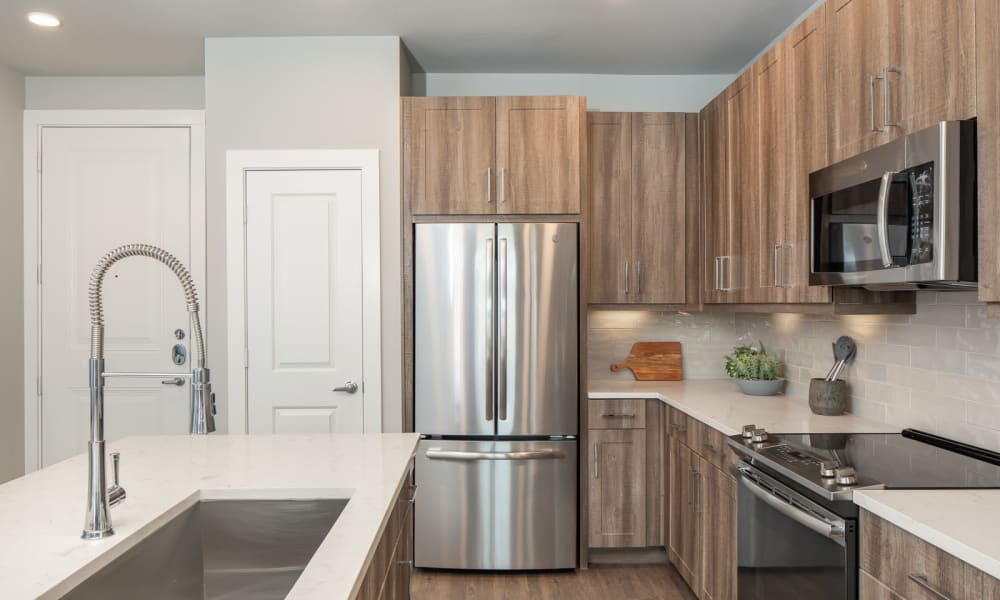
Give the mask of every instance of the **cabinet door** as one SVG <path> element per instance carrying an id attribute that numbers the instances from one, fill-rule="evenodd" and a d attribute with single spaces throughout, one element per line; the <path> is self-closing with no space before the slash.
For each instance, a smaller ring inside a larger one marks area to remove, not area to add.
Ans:
<path id="1" fill-rule="evenodd" d="M 1000 55 L 995 51 L 1000 42 L 1000 0 L 976 0 L 977 86 L 977 127 L 978 151 L 977 164 L 979 189 L 978 234 L 979 286 L 978 299 L 983 302 L 1000 302 L 1000 244 L 995 243 L 1000 235 L 1000 171 L 997 167 L 1000 163 Z M 997 309 L 994 304 L 989 310 Z"/>
<path id="2" fill-rule="evenodd" d="M 710 102 L 700 113 L 701 184 L 703 221 L 702 225 L 703 283 L 703 299 L 705 303 L 717 303 L 723 301 L 724 295 L 720 290 L 721 258 L 729 253 L 731 234 L 730 228 L 731 218 L 728 189 L 726 104 L 724 96 L 719 96 Z"/>
<path id="3" fill-rule="evenodd" d="M 694 591 L 700 589 L 701 564 L 701 516 L 696 508 L 700 486 L 698 482 L 700 459 L 686 446 L 674 438 L 670 440 L 670 520 L 669 529 L 670 557 L 681 576 Z"/>
<path id="4" fill-rule="evenodd" d="M 580 212 L 581 190 L 582 129 L 585 122 L 584 97 L 552 96 L 548 97 L 500 97 L 496 99 L 497 124 L 496 129 L 498 181 L 497 179 L 498 210 L 499 214 L 574 214 Z"/>
<path id="5" fill-rule="evenodd" d="M 588 197 L 590 283 L 589 302 L 597 304 L 623 303 L 629 300 L 630 284 L 627 273 L 631 269 L 630 247 L 631 209 L 631 113 L 588 112 L 588 172 L 589 176 Z"/>
<path id="6" fill-rule="evenodd" d="M 635 113 L 632 118 L 632 220 L 631 227 L 636 297 L 640 303 L 666 304 L 684 304 L 686 300 L 686 160 L 685 115 L 681 113 Z"/>
<path id="7" fill-rule="evenodd" d="M 590 547 L 645 547 L 646 514 L 645 499 L 645 429 L 614 430 L 604 430 L 589 430 L 591 450 L 589 458 L 590 464 L 589 509 L 590 513 Z"/>
<path id="8" fill-rule="evenodd" d="M 403 178 L 404 202 L 409 202 L 413 215 L 460 215 L 491 214 L 496 212 L 494 156 L 495 148 L 495 99 L 486 97 L 405 97 L 403 101 Z"/>
<path id="9" fill-rule="evenodd" d="M 786 227 L 781 241 L 779 271 L 783 282 L 785 302 L 808 303 L 827 303 L 831 301 L 829 287 L 808 285 L 810 266 L 810 211 L 809 174 L 829 165 L 828 144 L 826 10 L 821 6 L 795 28 L 785 40 L 785 62 L 787 67 L 786 116 L 789 132 L 786 142 L 788 165 L 788 184 L 783 221 Z"/>
<path id="10" fill-rule="evenodd" d="M 787 109 L 788 88 L 785 70 L 785 46 L 780 42 L 753 65 L 756 118 L 756 144 L 759 167 L 756 171 L 757 191 L 761 217 L 755 245 L 751 239 L 745 243 L 756 250 L 756 269 L 747 285 L 751 296 L 757 302 L 777 303 L 784 301 L 781 258 L 782 248 L 786 243 L 786 234 L 791 229 L 787 221 L 790 215 L 788 209 L 793 200 L 788 193 L 788 180 L 791 174 L 788 168 L 789 157 L 787 153 L 789 116 Z"/>
<path id="11" fill-rule="evenodd" d="M 730 258 L 725 261 L 723 267 L 723 288 L 727 290 L 725 301 L 742 303 L 758 301 L 755 287 L 751 286 L 760 261 L 756 251 L 760 243 L 761 207 L 758 188 L 759 158 L 757 150 L 757 111 L 753 70 L 743 73 L 729 89 L 727 94 L 728 152 L 727 156 L 729 193 L 733 218 L 730 230 Z"/>
<path id="12" fill-rule="evenodd" d="M 976 94 L 975 75 L 976 53 L 975 27 L 976 15 L 975 0 L 950 0 L 946 2 L 894 0 L 898 21 L 898 42 L 899 56 L 897 66 L 902 73 L 890 75 L 890 120 L 899 122 L 900 134 L 906 134 L 921 130 L 943 120 L 967 119 L 976 116 Z"/>
<path id="13" fill-rule="evenodd" d="M 860 600 L 905 600 L 891 590 L 864 570 L 860 570 L 860 587 Z"/>
<path id="14" fill-rule="evenodd" d="M 736 483 L 721 470 L 702 461 L 702 470 L 704 474 L 700 482 L 705 493 L 699 497 L 698 507 L 704 516 L 702 523 L 703 555 L 702 600 L 736 600 L 737 561 L 736 496 Z"/>
<path id="15" fill-rule="evenodd" d="M 896 128 L 884 126 L 882 86 L 880 81 L 870 81 L 872 76 L 881 76 L 883 70 L 892 60 L 890 28 L 890 4 L 897 0 L 831 0 L 826 3 L 829 38 L 829 81 L 830 141 L 833 163 L 842 160 L 891 140 L 897 135 Z"/>

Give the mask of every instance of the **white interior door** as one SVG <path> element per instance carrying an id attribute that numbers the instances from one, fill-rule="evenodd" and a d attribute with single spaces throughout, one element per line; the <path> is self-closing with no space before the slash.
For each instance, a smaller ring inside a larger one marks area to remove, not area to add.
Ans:
<path id="1" fill-rule="evenodd" d="M 363 275 L 361 170 L 289 170 L 285 171 L 249 171 L 246 175 L 246 250 L 247 380 L 248 422 L 250 433 L 293 433 L 362 432 L 364 424 L 362 340 L 363 334 Z M 347 387 L 352 383 L 358 386 L 355 392 L 333 389 Z"/>
<path id="2" fill-rule="evenodd" d="M 40 213 L 41 445 L 43 467 L 84 451 L 89 435 L 88 357 L 89 345 L 88 281 L 91 270 L 101 256 L 116 245 L 135 242 L 150 243 L 164 248 L 190 266 L 192 193 L 191 132 L 188 127 L 44 127 L 41 136 Z M 172 349 L 177 343 L 190 350 L 189 322 L 181 289 L 172 273 L 157 261 L 131 257 L 115 265 L 104 280 L 106 368 L 111 371 L 145 371 L 184 372 L 190 369 L 190 354 L 186 365 L 174 365 Z M 133 434 L 187 433 L 189 423 L 188 386 L 164 385 L 158 380 L 109 380 L 105 391 L 106 438 L 110 440 Z M 182 331 L 185 339 L 175 337 L 176 330 Z"/>

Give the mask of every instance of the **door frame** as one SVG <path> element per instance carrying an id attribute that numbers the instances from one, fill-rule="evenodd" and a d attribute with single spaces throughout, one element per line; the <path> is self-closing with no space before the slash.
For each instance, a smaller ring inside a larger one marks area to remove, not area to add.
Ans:
<path id="1" fill-rule="evenodd" d="M 246 268 L 246 174 L 250 171 L 356 170 L 361 174 L 362 247 L 362 288 L 363 432 L 368 433 L 382 431 L 381 399 L 382 377 L 381 334 L 381 307 L 379 151 L 374 149 L 339 150 L 230 150 L 226 152 L 227 320 L 228 401 L 227 405 L 229 434 L 248 433 L 248 388 Z"/>
<path id="2" fill-rule="evenodd" d="M 42 392 L 41 351 L 41 248 L 41 184 L 42 134 L 44 128 L 73 127 L 185 127 L 190 130 L 191 263 L 189 268 L 199 290 L 206 292 L 206 255 L 205 119 L 203 110 L 25 110 L 23 120 L 23 283 L 24 432 L 25 472 L 31 472 L 41 467 L 42 422 L 41 417 Z M 208 322 L 208 310 L 202 309 L 203 324 Z"/>

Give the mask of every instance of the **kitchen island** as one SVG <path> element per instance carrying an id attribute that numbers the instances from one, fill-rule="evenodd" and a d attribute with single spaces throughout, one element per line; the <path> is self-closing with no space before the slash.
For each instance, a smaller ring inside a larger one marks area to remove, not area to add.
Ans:
<path id="1" fill-rule="evenodd" d="M 108 444 L 110 452 L 121 452 L 121 482 L 128 494 L 126 502 L 111 509 L 115 535 L 95 542 L 80 539 L 86 499 L 87 461 L 82 454 L 0 486 L 0 585 L 4 598 L 59 598 L 200 500 L 219 499 L 350 499 L 289 594 L 290 599 L 349 599 L 356 596 L 397 498 L 406 481 L 419 436 L 415 434 L 330 434 L 326 435 L 233 435 L 132 437 Z"/>

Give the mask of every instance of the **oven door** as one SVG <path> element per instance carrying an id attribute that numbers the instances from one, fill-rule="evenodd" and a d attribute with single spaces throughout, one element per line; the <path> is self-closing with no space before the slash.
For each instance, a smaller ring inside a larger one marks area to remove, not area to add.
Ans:
<path id="1" fill-rule="evenodd" d="M 808 598 L 812 600 L 856 600 L 858 596 L 858 574 L 856 520 L 842 518 L 748 464 L 742 462 L 737 465 L 739 475 L 738 498 L 738 600 L 768 600 L 790 598 Z"/>

